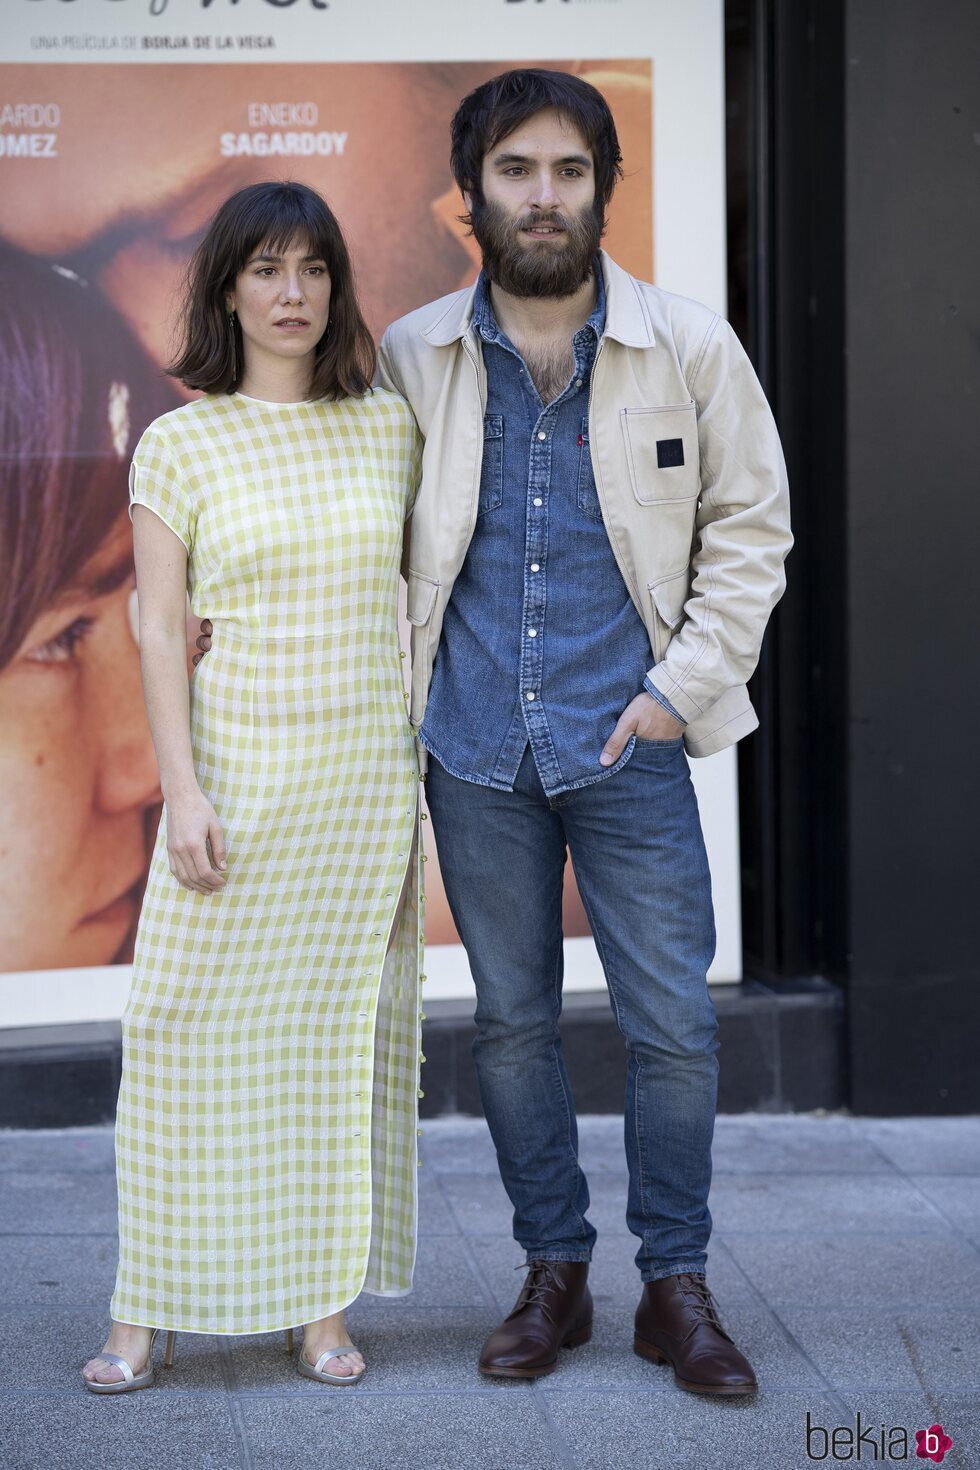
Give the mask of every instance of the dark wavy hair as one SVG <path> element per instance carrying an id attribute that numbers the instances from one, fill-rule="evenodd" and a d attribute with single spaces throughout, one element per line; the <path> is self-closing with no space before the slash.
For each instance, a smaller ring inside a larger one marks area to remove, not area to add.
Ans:
<path id="1" fill-rule="evenodd" d="M 545 108 L 554 108 L 581 132 L 594 159 L 596 191 L 595 210 L 602 222 L 617 181 L 623 177 L 622 156 L 613 117 L 605 98 L 593 85 L 570 73 L 534 68 L 509 70 L 487 81 L 468 94 L 460 104 L 451 122 L 451 169 L 460 191 L 483 203 L 481 176 L 484 157 L 520 125 Z M 463 223 L 472 223 L 468 216 L 463 216 Z"/>
<path id="2" fill-rule="evenodd" d="M 370 389 L 376 366 L 376 347 L 358 305 L 349 253 L 339 222 L 320 195 L 304 184 L 288 181 L 265 181 L 245 187 L 228 198 L 214 214 L 188 266 L 181 322 L 183 344 L 166 370 L 190 388 L 218 394 L 235 392 L 244 370 L 244 350 L 239 320 L 228 316 L 225 299 L 248 260 L 261 246 L 279 254 L 296 241 L 306 243 L 309 253 L 324 259 L 331 281 L 329 325 L 316 346 L 310 399 L 335 399 L 364 396 Z"/>

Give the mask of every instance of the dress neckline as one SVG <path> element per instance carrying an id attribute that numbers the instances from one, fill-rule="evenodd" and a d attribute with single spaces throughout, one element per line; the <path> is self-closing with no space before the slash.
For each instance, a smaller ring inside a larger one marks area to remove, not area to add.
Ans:
<path id="1" fill-rule="evenodd" d="M 263 399 L 244 394 L 236 389 L 232 396 L 242 399 L 246 401 L 279 408 L 293 407 L 307 405 L 313 401 L 307 399 L 283 401 Z"/>

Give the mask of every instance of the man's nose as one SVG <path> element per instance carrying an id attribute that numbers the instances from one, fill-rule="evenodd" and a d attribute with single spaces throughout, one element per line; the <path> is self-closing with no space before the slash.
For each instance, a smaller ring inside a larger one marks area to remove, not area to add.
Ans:
<path id="1" fill-rule="evenodd" d="M 533 178 L 529 202 L 532 207 L 545 211 L 553 211 L 559 207 L 561 200 L 557 184 L 548 171 L 543 171 Z"/>

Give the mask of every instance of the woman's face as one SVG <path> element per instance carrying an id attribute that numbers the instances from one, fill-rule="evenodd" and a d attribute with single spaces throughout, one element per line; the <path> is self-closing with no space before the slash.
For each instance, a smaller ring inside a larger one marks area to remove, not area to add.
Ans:
<path id="1" fill-rule="evenodd" d="M 0 970 L 25 970 L 108 964 L 115 960 L 138 915 L 147 864 L 147 818 L 160 800 L 157 769 L 144 711 L 132 612 L 134 579 L 130 525 L 124 511 L 108 537 L 83 569 L 77 583 L 36 620 L 13 660 L 0 671 L 0 880 Z"/>
<path id="2" fill-rule="evenodd" d="M 304 242 L 294 241 L 280 253 L 265 245 L 256 250 L 236 278 L 234 290 L 227 295 L 226 303 L 237 312 L 245 347 L 245 377 L 254 372 L 266 373 L 288 359 L 309 360 L 311 372 L 316 347 L 328 325 L 331 283 L 324 258 L 309 253 L 310 247 Z"/>

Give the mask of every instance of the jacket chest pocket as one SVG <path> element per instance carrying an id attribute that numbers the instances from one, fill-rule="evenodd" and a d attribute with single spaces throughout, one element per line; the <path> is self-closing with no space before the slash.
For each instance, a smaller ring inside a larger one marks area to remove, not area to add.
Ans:
<path id="1" fill-rule="evenodd" d="M 486 414 L 484 418 L 483 453 L 479 498 L 478 517 L 498 508 L 502 501 L 503 463 L 503 416 L 499 414 Z"/>
<path id="2" fill-rule="evenodd" d="M 642 505 L 688 501 L 697 499 L 700 483 L 696 406 L 693 400 L 686 404 L 673 406 L 630 408 L 621 411 L 621 422 L 632 490 L 635 500 Z"/>

